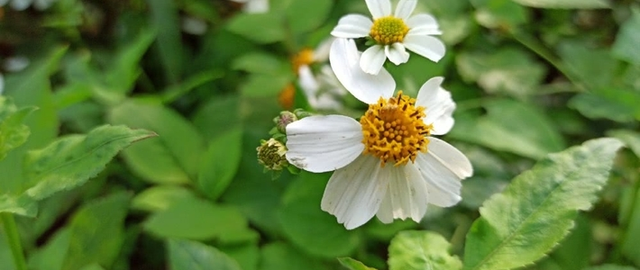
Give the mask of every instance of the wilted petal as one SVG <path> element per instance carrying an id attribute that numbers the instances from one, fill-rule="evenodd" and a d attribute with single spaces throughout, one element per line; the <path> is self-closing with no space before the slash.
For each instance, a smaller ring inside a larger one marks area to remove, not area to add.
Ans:
<path id="1" fill-rule="evenodd" d="M 363 102 L 370 104 L 375 103 L 380 97 L 389 98 L 393 93 L 396 86 L 392 76 L 384 69 L 377 75 L 366 74 L 360 67 L 360 53 L 357 49 L 354 41 L 345 39 L 336 39 L 332 45 L 330 56 L 330 64 L 336 76 L 342 85 L 355 97 Z"/>
<path id="2" fill-rule="evenodd" d="M 414 52 L 435 62 L 437 62 L 444 57 L 445 53 L 445 47 L 443 43 L 438 39 L 434 37 L 430 36 L 410 35 L 409 34 L 404 38 L 404 42 L 405 47 Z"/>
<path id="3" fill-rule="evenodd" d="M 387 189 L 387 184 L 384 178 L 380 177 L 381 169 L 380 164 L 378 159 L 370 155 L 361 155 L 349 165 L 336 171 L 330 179 L 325 189 L 321 204 L 321 209 L 337 217 L 337 222 L 343 224 L 348 229 L 354 229 L 364 224 L 375 215 Z"/>
<path id="4" fill-rule="evenodd" d="M 356 14 L 349 14 L 342 17 L 339 21 L 336 27 L 332 30 L 331 34 L 335 37 L 342 38 L 359 38 L 363 37 L 368 36 L 373 23 L 370 19 L 362 15 Z"/>
<path id="5" fill-rule="evenodd" d="M 454 125 L 454 121 L 452 114 L 456 107 L 450 93 L 440 86 L 444 79 L 443 77 L 434 77 L 425 82 L 420 89 L 416 101 L 416 105 L 424 107 L 426 116 L 423 120 L 427 125 L 432 124 L 434 129 L 432 131 L 432 135 L 442 135 L 448 133 Z"/>
<path id="6" fill-rule="evenodd" d="M 286 126 L 287 140 L 286 145 L 288 149 L 286 157 L 289 162 L 299 168 L 313 172 L 325 172 L 335 170 L 343 167 L 349 164 L 361 154 L 363 150 L 361 125 L 356 121 L 349 117 L 338 115 L 330 115 L 326 116 L 310 116 L 294 122 Z"/>

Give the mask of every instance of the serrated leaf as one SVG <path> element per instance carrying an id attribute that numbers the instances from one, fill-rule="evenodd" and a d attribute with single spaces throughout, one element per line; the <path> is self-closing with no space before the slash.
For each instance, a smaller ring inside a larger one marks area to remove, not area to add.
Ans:
<path id="1" fill-rule="evenodd" d="M 350 270 L 377 270 L 374 268 L 372 268 L 365 265 L 361 262 L 351 258 L 347 257 L 340 257 L 342 258 L 337 258 L 341 265 Z"/>
<path id="2" fill-rule="evenodd" d="M 241 157 L 242 137 L 242 132 L 240 128 L 235 128 L 228 131 L 216 138 L 212 140 L 207 151 L 203 158 L 200 171 L 198 178 L 198 187 L 210 199 L 215 200 L 223 193 L 233 179 L 239 165 Z"/>
<path id="3" fill-rule="evenodd" d="M 72 218 L 69 225 L 69 245 L 62 269 L 74 270 L 95 263 L 109 267 L 117 257 L 124 239 L 123 233 L 124 221 L 126 216 L 131 195 L 126 193 L 116 193 L 105 198 L 95 200 L 83 206 Z"/>
<path id="4" fill-rule="evenodd" d="M 175 184 L 195 182 L 196 177 L 199 169 L 200 157 L 203 152 L 204 141 L 192 124 L 176 112 L 158 104 L 149 104 L 134 100 L 130 100 L 112 109 L 108 119 L 112 123 L 123 124 L 135 128 L 146 128 L 155 132 L 160 136 L 156 139 L 140 143 L 124 151 L 123 155 L 128 166 L 139 176 L 152 183 L 170 183 Z"/>
<path id="5" fill-rule="evenodd" d="M 0 161 L 4 159 L 8 152 L 26 142 L 30 132 L 29 127 L 22 123 L 25 117 L 35 110 L 35 107 L 27 107 L 18 109 L 13 103 L 12 100 L 0 95 Z"/>
<path id="6" fill-rule="evenodd" d="M 605 0 L 564 0 L 560 1 L 556 0 L 512 0 L 515 2 L 522 5 L 533 7 L 541 8 L 564 9 L 588 9 L 605 8 L 609 8 L 609 3 Z"/>
<path id="7" fill-rule="evenodd" d="M 460 260 L 457 256 L 452 256 L 448 251 L 451 247 L 450 243 L 440 235 L 429 231 L 402 231 L 395 237 L 391 241 L 389 248 L 389 257 L 388 262 L 390 270 L 408 270 L 431 269 L 449 269 L 453 270 L 462 268 L 462 264 Z"/>
<path id="8" fill-rule="evenodd" d="M 474 222 L 468 234 L 465 248 L 464 269 L 512 269 L 530 264 L 541 258 L 563 239 L 574 225 L 574 221 L 579 210 L 588 210 L 597 199 L 597 192 L 605 185 L 617 151 L 622 145 L 620 141 L 610 138 L 603 138 L 585 142 L 583 145 L 570 148 L 560 153 L 552 154 L 538 162 L 532 169 L 516 177 L 504 192 L 491 197 L 480 209 L 481 217 Z"/>
<path id="9" fill-rule="evenodd" d="M 168 238 L 185 238 L 199 240 L 211 239 L 234 234 L 242 234 L 247 231 L 247 220 L 235 208 L 224 206 L 216 205 L 202 199 L 189 197 L 185 197 L 177 201 L 166 209 L 166 210 L 154 213 L 144 224 L 144 228 L 155 235 Z"/>
<path id="10" fill-rule="evenodd" d="M 25 158 L 24 169 L 27 181 L 26 185 L 31 187 L 25 193 L 36 200 L 41 200 L 59 191 L 69 189 L 81 185 L 90 178 L 94 177 L 103 170 L 106 164 L 120 151 L 136 141 L 155 136 L 152 132 L 145 130 L 133 130 L 123 126 L 111 126 L 105 125 L 95 129 L 86 135 L 71 135 L 59 139 L 43 149 L 28 152 Z"/>
<path id="11" fill-rule="evenodd" d="M 241 270 L 241 269 L 237 262 L 215 248 L 195 241 L 183 240 L 173 239 L 175 240 L 168 240 L 168 256 L 170 269 L 179 270 L 183 269 L 198 270 Z"/>

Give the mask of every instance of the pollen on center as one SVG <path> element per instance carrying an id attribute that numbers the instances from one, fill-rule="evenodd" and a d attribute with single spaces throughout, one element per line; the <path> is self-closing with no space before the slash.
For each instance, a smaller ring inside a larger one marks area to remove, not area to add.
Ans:
<path id="1" fill-rule="evenodd" d="M 425 115 L 423 107 L 415 107 L 415 99 L 405 95 L 400 91 L 397 96 L 388 99 L 380 98 L 377 103 L 369 105 L 369 108 L 360 121 L 362 127 L 363 137 L 363 142 L 365 146 L 364 154 L 370 154 L 380 158 L 382 167 L 388 162 L 393 162 L 394 166 L 405 165 L 410 161 L 414 162 L 416 157 L 419 152 L 427 152 L 428 137 L 433 128 L 432 125 L 426 125 L 422 119 Z"/>
<path id="2" fill-rule="evenodd" d="M 375 20 L 369 34 L 373 40 L 377 43 L 383 45 L 390 45 L 397 42 L 402 42 L 409 30 L 409 28 L 402 19 L 396 17 L 390 16 L 382 17 Z"/>

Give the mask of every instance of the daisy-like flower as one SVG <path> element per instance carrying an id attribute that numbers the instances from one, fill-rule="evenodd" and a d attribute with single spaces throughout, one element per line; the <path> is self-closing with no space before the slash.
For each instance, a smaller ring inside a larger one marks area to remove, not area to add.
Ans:
<path id="1" fill-rule="evenodd" d="M 349 14 L 342 17 L 331 33 L 334 37 L 343 38 L 359 38 L 368 37 L 377 44 L 365 50 L 360 61 L 360 66 L 367 74 L 378 74 L 387 58 L 393 63 L 397 65 L 407 62 L 410 56 L 406 49 L 410 50 L 435 62 L 439 61 L 445 55 L 445 45 L 438 39 L 430 35 L 441 35 L 438 24 L 433 16 L 426 14 L 419 14 L 410 16 L 416 7 L 417 0 L 400 0 L 394 13 L 392 15 L 390 0 L 366 0 L 367 6 L 373 18 L 373 21 L 367 17 L 357 14 Z"/>
<path id="2" fill-rule="evenodd" d="M 243 10 L 247 13 L 265 13 L 269 11 L 269 1 L 267 0 L 230 0 L 235 2 L 242 3 L 243 5 Z"/>
<path id="3" fill-rule="evenodd" d="M 287 160 L 297 167 L 312 172 L 325 172 L 335 170 L 326 187 L 321 204 L 321 209 L 333 215 L 348 229 L 359 227 L 376 215 L 383 223 L 389 223 L 396 219 L 410 218 L 418 223 L 426 213 L 427 203 L 448 208 L 460 201 L 461 180 L 472 175 L 472 167 L 465 155 L 449 144 L 430 135 L 443 135 L 451 129 L 454 122 L 452 115 L 455 105 L 449 92 L 440 87 L 442 77 L 431 78 L 421 87 L 416 100 L 400 93 L 394 96 L 395 83 L 389 73 L 383 70 L 376 76 L 364 73 L 358 63 L 360 54 L 352 40 L 338 39 L 331 47 L 331 64 L 340 82 L 357 98 L 369 104 L 369 108 L 359 121 L 342 115 L 310 116 L 287 125 Z"/>

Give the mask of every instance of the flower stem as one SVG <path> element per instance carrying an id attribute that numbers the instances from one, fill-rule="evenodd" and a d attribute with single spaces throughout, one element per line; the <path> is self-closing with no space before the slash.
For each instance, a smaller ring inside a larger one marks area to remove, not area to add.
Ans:
<path id="1" fill-rule="evenodd" d="M 4 227 L 4 230 L 7 236 L 7 241 L 10 247 L 13 257 L 16 269 L 19 270 L 27 270 L 27 267 L 21 244 L 19 235 L 15 221 L 12 213 L 0 213 L 1 220 Z"/>

